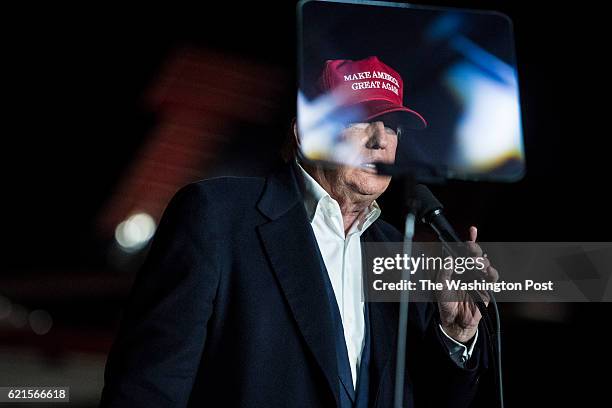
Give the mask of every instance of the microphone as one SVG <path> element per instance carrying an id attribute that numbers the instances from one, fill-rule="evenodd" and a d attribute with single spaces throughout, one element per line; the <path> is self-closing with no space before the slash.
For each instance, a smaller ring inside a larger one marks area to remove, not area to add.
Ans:
<path id="1" fill-rule="evenodd" d="M 418 183 L 414 188 L 413 192 L 416 203 L 415 215 L 422 222 L 429 225 L 437 234 L 440 241 L 446 250 L 454 257 L 467 257 L 471 256 L 466 245 L 459 237 L 452 226 L 443 214 L 443 207 L 427 186 Z M 467 291 L 480 311 L 491 331 L 492 330 L 491 321 L 486 309 L 483 298 L 475 291 Z M 461 275 L 462 278 L 469 280 L 481 280 L 483 277 L 470 270 L 466 270 Z M 489 291 L 489 299 L 493 299 Z"/>
<path id="2" fill-rule="evenodd" d="M 429 225 L 437 234 L 439 240 L 447 251 L 454 257 L 467 257 L 474 256 L 469 253 L 468 248 L 458 235 L 443 213 L 443 206 L 437 198 L 433 194 L 428 187 L 422 184 L 416 184 L 413 191 L 416 204 L 415 213 L 416 217 L 422 222 Z M 481 280 L 483 277 L 470 270 L 466 270 L 461 275 L 463 278 L 471 280 Z M 483 301 L 480 296 L 474 292 L 470 294 L 481 310 L 484 317 L 485 312 L 479 303 Z"/>
<path id="3" fill-rule="evenodd" d="M 416 217 L 422 222 L 429 225 L 436 233 L 439 239 L 442 243 L 447 243 L 460 244 L 460 248 L 463 242 L 443 214 L 443 206 L 433 194 L 428 187 L 422 184 L 417 184 L 414 188 L 414 196 L 417 202 Z"/>

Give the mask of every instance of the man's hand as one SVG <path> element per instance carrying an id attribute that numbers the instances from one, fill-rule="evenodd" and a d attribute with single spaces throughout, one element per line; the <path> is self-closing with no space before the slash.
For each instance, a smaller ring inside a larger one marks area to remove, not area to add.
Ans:
<path id="1" fill-rule="evenodd" d="M 476 305 L 467 292 L 462 290 L 454 291 L 445 289 L 441 294 L 438 302 L 441 324 L 445 332 L 454 339 L 459 342 L 465 343 L 475 336 L 478 324 L 482 316 Z M 480 246 L 476 243 L 477 233 L 477 227 L 471 226 L 469 232 L 470 240 L 466 243 L 470 254 L 474 257 L 479 257 L 483 256 L 483 252 Z M 485 267 L 482 271 L 475 269 L 475 273 L 482 273 L 482 277 L 487 281 L 494 282 L 499 278 L 498 271 L 492 267 L 489 260 L 485 257 L 484 262 Z M 438 275 L 438 281 L 444 281 L 452 278 L 453 270 L 441 270 Z M 485 305 L 488 305 L 488 296 L 486 292 L 479 292 L 481 298 L 485 301 Z M 451 299 L 454 301 L 445 301 L 445 299 Z"/>

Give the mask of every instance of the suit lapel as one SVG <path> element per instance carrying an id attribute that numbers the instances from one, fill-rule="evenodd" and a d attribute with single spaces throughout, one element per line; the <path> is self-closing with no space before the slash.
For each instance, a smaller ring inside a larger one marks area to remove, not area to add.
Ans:
<path id="1" fill-rule="evenodd" d="M 371 302 L 369 304 L 371 333 L 370 378 L 370 393 L 369 391 L 370 402 L 369 406 L 375 406 L 385 373 L 389 368 L 397 334 L 396 303 L 391 303 Z M 364 261 L 369 259 L 367 242 L 384 242 L 390 240 L 383 234 L 376 222 L 366 230 L 362 236 L 362 256 Z M 364 283 L 364 292 L 367 296 L 367 285 L 370 283 L 366 280 Z M 364 270 L 364 279 L 370 275 Z"/>
<path id="2" fill-rule="evenodd" d="M 392 383 L 384 385 L 385 390 L 394 390 L 394 373 L 388 373 L 395 365 L 394 360 L 396 351 L 399 307 L 399 303 L 369 302 L 371 320 L 370 321 L 372 337 L 371 346 L 370 401 L 370 406 L 378 406 L 383 386 L 383 381 L 385 377 L 390 379 Z M 408 324 L 408 341 L 422 337 L 429 320 L 431 310 L 428 303 L 412 302 L 409 309 Z M 363 260 L 369 259 L 367 242 L 391 242 L 395 239 L 387 236 L 379 226 L 376 221 L 362 236 Z M 409 353 L 414 353 L 413 344 L 408 344 Z M 392 398 L 393 392 L 385 392 Z M 368 273 L 364 273 L 365 278 L 370 275 Z M 368 281 L 363 283 L 368 286 Z"/>
<path id="3" fill-rule="evenodd" d="M 258 227 L 258 232 L 267 256 L 299 329 L 305 341 L 323 372 L 336 401 L 338 401 L 338 374 L 334 341 L 335 332 L 321 265 L 318 258 L 318 247 L 304 208 L 293 170 L 285 168 L 283 172 L 269 177 L 258 207 L 271 221 Z"/>

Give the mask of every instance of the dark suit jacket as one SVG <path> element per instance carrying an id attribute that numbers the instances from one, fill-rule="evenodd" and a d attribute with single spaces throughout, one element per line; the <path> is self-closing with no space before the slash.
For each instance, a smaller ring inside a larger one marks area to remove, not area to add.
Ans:
<path id="1" fill-rule="evenodd" d="M 338 399 L 338 378 L 331 316 L 317 254 L 318 248 L 307 217 L 293 168 L 285 165 L 267 178 L 224 177 L 191 184 L 179 191 L 170 203 L 161 221 L 147 259 L 136 280 L 123 317 L 121 328 L 108 358 L 101 407 L 335 407 Z M 471 368 L 459 368 L 448 356 L 437 328 L 435 304 L 415 303 L 410 308 L 405 407 L 468 407 L 477 392 L 481 377 L 487 368 L 488 347 L 485 334 L 480 335 L 475 354 L 470 360 Z M 391 407 L 394 393 L 394 372 L 398 306 L 393 303 L 371 303 L 370 406 Z M 401 241 L 401 233 L 379 219 L 361 236 L 364 241 Z"/>

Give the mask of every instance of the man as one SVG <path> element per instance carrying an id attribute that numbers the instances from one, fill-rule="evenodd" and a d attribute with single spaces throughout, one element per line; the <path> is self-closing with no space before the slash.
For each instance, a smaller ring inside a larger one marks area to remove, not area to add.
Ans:
<path id="1" fill-rule="evenodd" d="M 403 84 L 400 75 L 375 57 L 359 61 L 328 61 L 323 74 L 325 91 L 351 90 L 343 99 L 344 107 L 359 105 L 365 113 L 360 122 L 347 126 L 341 137 L 359 142 L 365 166 L 360 168 L 341 166 L 331 169 L 292 160 L 266 178 L 219 178 L 189 185 L 177 193 L 166 210 L 146 262 L 138 276 L 123 319 L 121 330 L 108 358 L 101 406 L 106 407 L 179 407 L 212 406 L 235 407 L 391 407 L 393 400 L 398 303 L 364 303 L 362 299 L 361 242 L 401 241 L 402 234 L 378 218 L 381 211 L 375 201 L 389 185 L 390 178 L 376 174 L 366 163 L 394 161 L 398 139 L 396 130 L 385 125 L 385 114 L 407 115 L 402 124 L 425 126 L 424 120 L 418 114 L 402 105 Z M 416 303 L 411 307 L 404 407 L 467 407 L 476 400 L 481 376 L 488 371 L 487 337 L 477 329 L 481 314 L 467 302 L 434 304 Z M 352 86 L 365 72 L 375 73 L 385 87 Z M 494 278 L 495 270 L 487 267 L 488 278 Z"/>

